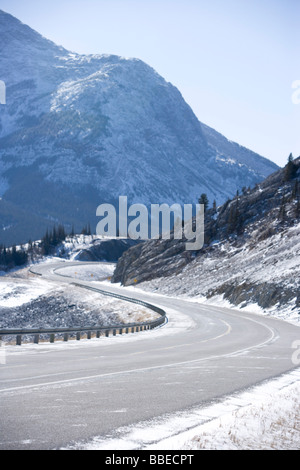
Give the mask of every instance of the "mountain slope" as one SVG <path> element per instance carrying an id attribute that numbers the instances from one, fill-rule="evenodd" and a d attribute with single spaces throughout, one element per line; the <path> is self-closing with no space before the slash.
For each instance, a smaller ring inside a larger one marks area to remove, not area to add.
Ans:
<path id="1" fill-rule="evenodd" d="M 7 104 L 0 107 L 0 241 L 7 243 L 22 242 L 40 237 L 48 226 L 59 223 L 80 228 L 89 221 L 95 227 L 97 206 L 104 202 L 115 203 L 120 195 L 126 195 L 130 203 L 194 203 L 202 192 L 206 192 L 210 200 L 216 199 L 219 204 L 233 195 L 237 188 L 252 186 L 277 168 L 275 164 L 252 152 L 229 141 L 219 134 L 200 123 L 177 89 L 140 60 L 107 55 L 84 56 L 69 52 L 49 41 L 10 15 L 0 11 L 0 77 L 7 85 Z"/>
<path id="2" fill-rule="evenodd" d="M 300 311 L 300 157 L 292 163 L 292 172 L 288 173 L 289 165 L 271 175 L 254 189 L 234 198 L 218 208 L 217 213 L 210 209 L 206 214 L 205 229 L 205 244 L 202 250 L 192 253 L 185 250 L 184 240 L 160 240 L 146 242 L 129 249 L 119 260 L 113 278 L 113 282 L 120 282 L 125 285 L 134 285 L 137 281 L 144 289 L 168 294 L 192 297 L 201 299 L 223 297 L 234 305 L 258 304 L 262 309 L 276 309 L 281 313 L 287 310 L 292 311 L 297 318 Z"/>

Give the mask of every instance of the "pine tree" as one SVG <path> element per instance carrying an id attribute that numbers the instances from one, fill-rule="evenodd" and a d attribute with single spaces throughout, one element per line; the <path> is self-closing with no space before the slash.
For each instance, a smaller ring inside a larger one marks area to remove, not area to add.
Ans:
<path id="1" fill-rule="evenodd" d="M 239 200 L 237 199 L 235 203 L 233 202 L 230 208 L 227 225 L 227 233 L 230 234 L 234 233 L 241 234 L 242 232 L 242 218 L 239 207 Z"/>
<path id="2" fill-rule="evenodd" d="M 213 203 L 213 213 L 216 214 L 217 212 L 217 207 L 216 200 L 214 200 Z"/>
<path id="3" fill-rule="evenodd" d="M 56 227 L 54 226 L 52 231 L 51 242 L 52 245 L 55 246 L 58 244 L 58 240 Z"/>
<path id="4" fill-rule="evenodd" d="M 297 167 L 294 162 L 294 159 L 292 153 L 290 153 L 287 164 L 285 167 L 284 180 L 287 182 L 294 178 L 296 174 L 297 168 Z"/>
<path id="5" fill-rule="evenodd" d="M 198 204 L 203 204 L 204 206 L 204 211 L 206 211 L 208 207 L 209 203 L 207 195 L 204 193 L 202 193 L 198 201 L 200 203 Z"/>
<path id="6" fill-rule="evenodd" d="M 294 199 L 298 197 L 299 193 L 299 186 L 298 179 L 296 179 L 293 189 L 292 194 L 292 198 Z"/>
<path id="7" fill-rule="evenodd" d="M 228 221 L 227 229 L 227 233 L 230 234 L 234 232 L 236 228 L 236 209 L 233 203 L 230 208 L 229 216 Z"/>
<path id="8" fill-rule="evenodd" d="M 279 211 L 279 219 L 280 221 L 284 221 L 286 218 L 287 213 L 286 210 L 286 202 L 284 197 L 283 196 L 281 203 Z"/>
<path id="9" fill-rule="evenodd" d="M 51 244 L 50 237 L 48 229 L 47 229 L 46 233 L 42 239 L 41 245 L 42 249 L 42 254 L 46 256 L 50 254 L 51 248 Z"/>
<path id="10" fill-rule="evenodd" d="M 298 196 L 297 201 L 297 203 L 295 211 L 295 216 L 298 220 L 300 217 L 300 196 Z"/>
<path id="11" fill-rule="evenodd" d="M 66 233 L 63 225 L 60 224 L 58 227 L 57 232 L 57 237 L 59 242 L 60 242 L 64 241 L 66 237 Z"/>

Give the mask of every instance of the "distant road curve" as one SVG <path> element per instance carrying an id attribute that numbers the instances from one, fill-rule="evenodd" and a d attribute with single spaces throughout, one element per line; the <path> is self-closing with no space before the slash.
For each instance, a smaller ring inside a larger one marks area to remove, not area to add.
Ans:
<path id="1" fill-rule="evenodd" d="M 0 449 L 52 449 L 66 447 L 72 443 L 89 441 L 96 436 L 111 438 L 122 427 L 175 412 L 201 406 L 277 376 L 298 367 L 292 361 L 293 352 L 292 343 L 300 338 L 300 327 L 276 319 L 230 309 L 204 305 L 194 302 L 143 292 L 139 289 L 128 289 L 106 283 L 98 283 L 101 289 L 142 300 L 160 307 L 166 311 L 169 320 L 168 324 L 158 329 L 123 337 L 97 339 L 88 341 L 29 346 L 7 347 L 6 364 L 0 366 Z M 65 263 L 42 264 L 34 267 L 43 279 L 63 285 L 74 281 L 74 279 L 60 276 L 55 270 L 64 266 L 79 266 L 87 263 Z M 89 281 L 76 280 L 76 284 L 91 285 Z"/>

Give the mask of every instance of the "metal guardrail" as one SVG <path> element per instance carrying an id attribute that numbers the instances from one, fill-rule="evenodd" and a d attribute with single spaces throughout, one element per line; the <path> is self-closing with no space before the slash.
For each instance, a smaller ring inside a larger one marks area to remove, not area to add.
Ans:
<path id="1" fill-rule="evenodd" d="M 125 324 L 119 324 L 107 326 L 68 327 L 56 328 L 2 329 L 0 331 L 0 342 L 3 336 L 16 336 L 16 345 L 22 345 L 22 337 L 25 335 L 34 336 L 34 343 L 38 344 L 40 340 L 40 335 L 50 335 L 50 343 L 55 343 L 55 335 L 60 334 L 64 334 L 64 341 L 68 341 L 70 335 L 75 334 L 78 341 L 81 339 L 82 334 L 86 334 L 88 339 L 92 339 L 92 335 L 94 332 L 99 339 L 101 335 L 109 337 L 111 333 L 115 336 L 118 334 L 126 334 L 153 329 L 167 322 L 166 312 L 162 309 L 146 302 L 140 300 L 114 293 L 109 292 L 99 289 L 74 282 L 72 285 L 89 290 L 94 291 L 100 294 L 120 299 L 121 300 L 141 305 L 159 314 L 160 318 L 153 320 L 144 322 Z M 41 276 L 42 275 L 30 269 L 31 273 Z M 64 277 L 70 277 L 68 276 L 61 275 Z"/>

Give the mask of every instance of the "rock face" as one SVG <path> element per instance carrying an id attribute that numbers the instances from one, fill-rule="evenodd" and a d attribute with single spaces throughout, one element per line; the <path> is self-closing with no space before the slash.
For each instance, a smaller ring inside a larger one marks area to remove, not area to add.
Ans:
<path id="1" fill-rule="evenodd" d="M 209 298 L 221 295 L 235 305 L 255 303 L 265 309 L 277 306 L 282 308 L 290 304 L 296 311 L 300 311 L 300 157 L 283 169 L 276 172 L 251 190 L 244 190 L 244 194 L 239 195 L 219 207 L 216 212 L 208 209 L 205 220 L 205 244 L 202 250 L 195 252 L 185 251 L 184 241 L 170 240 L 149 241 L 128 250 L 119 260 L 113 278 L 113 282 L 120 282 L 124 285 L 133 285 L 143 281 L 143 288 L 176 295 L 185 294 Z"/>
<path id="2" fill-rule="evenodd" d="M 206 192 L 211 202 L 215 199 L 220 203 L 233 196 L 238 188 L 252 186 L 274 171 L 277 167 L 274 163 L 230 141 L 212 129 L 200 123 L 177 89 L 142 61 L 109 55 L 95 55 L 85 56 L 70 52 L 52 43 L 10 15 L 0 11 L 0 79 L 6 83 L 6 105 L 0 105 L 0 241 L 7 244 L 24 242 L 41 237 L 47 228 L 59 223 L 81 229 L 88 221 L 94 229 L 97 221 L 96 208 L 103 203 L 116 203 L 120 195 L 128 196 L 128 203 L 195 203 L 201 193 Z"/>
<path id="3" fill-rule="evenodd" d="M 133 285 L 137 283 L 154 279 L 158 277 L 169 276 L 173 274 L 179 273 L 186 264 L 191 261 L 192 256 L 189 252 L 185 250 L 185 244 L 184 240 L 156 240 L 142 243 L 135 247 L 131 248 L 127 251 L 119 258 L 112 282 L 120 282 L 124 285 Z"/>
<path id="4" fill-rule="evenodd" d="M 74 259 L 78 261 L 99 262 L 117 262 L 118 260 L 123 254 L 126 251 L 130 248 L 140 243 L 141 242 L 137 240 L 123 239 L 112 239 L 110 240 L 95 240 L 92 245 L 85 249 L 80 250 Z"/>

